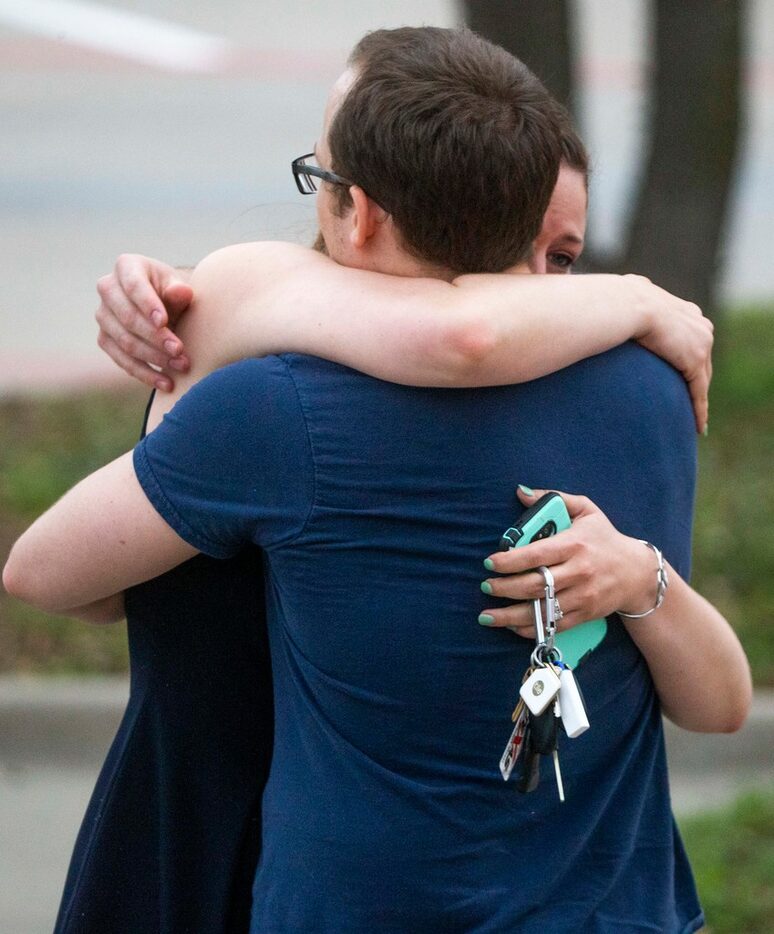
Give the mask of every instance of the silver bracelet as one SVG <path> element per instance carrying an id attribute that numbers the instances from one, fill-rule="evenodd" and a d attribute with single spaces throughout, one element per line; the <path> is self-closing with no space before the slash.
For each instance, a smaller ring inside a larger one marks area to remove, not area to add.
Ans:
<path id="1" fill-rule="evenodd" d="M 656 546 L 649 542 L 644 540 L 640 540 L 645 545 L 653 551 L 656 556 L 658 564 L 657 573 L 657 589 L 655 605 L 645 612 L 634 614 L 617 611 L 619 616 L 631 619 L 640 619 L 648 616 L 660 608 L 663 603 L 669 583 L 667 571 L 665 567 L 662 553 Z"/>

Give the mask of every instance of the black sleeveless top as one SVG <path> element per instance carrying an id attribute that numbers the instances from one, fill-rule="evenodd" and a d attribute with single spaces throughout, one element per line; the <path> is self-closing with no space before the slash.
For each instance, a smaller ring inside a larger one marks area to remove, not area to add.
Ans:
<path id="1" fill-rule="evenodd" d="M 260 849 L 261 797 L 270 762 L 273 734 L 271 674 L 266 633 L 261 550 L 250 547 L 232 559 L 216 560 L 202 555 L 125 593 L 131 673 L 129 703 L 97 782 L 74 847 L 54 934 L 234 934 L 248 931 L 251 886 Z"/>

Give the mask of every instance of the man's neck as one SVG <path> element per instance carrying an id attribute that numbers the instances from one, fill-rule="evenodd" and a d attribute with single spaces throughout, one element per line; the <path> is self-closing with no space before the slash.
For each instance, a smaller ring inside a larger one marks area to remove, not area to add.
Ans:
<path id="1" fill-rule="evenodd" d="M 385 248 L 363 251 L 357 257 L 357 267 L 384 274 L 407 278 L 431 278 L 452 281 L 457 274 L 448 268 L 419 259 L 413 256 L 397 244 L 392 244 Z M 343 265 L 349 265 L 346 261 Z"/>

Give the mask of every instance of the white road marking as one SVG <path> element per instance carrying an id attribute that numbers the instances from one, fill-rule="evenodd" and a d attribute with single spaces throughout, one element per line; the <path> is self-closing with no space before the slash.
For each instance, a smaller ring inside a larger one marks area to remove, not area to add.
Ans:
<path id="1" fill-rule="evenodd" d="M 83 0 L 0 0 L 0 21 L 41 36 L 78 45 L 171 71 L 192 72 L 220 72 L 228 65 L 233 55 L 233 47 L 227 40 L 180 25 Z"/>

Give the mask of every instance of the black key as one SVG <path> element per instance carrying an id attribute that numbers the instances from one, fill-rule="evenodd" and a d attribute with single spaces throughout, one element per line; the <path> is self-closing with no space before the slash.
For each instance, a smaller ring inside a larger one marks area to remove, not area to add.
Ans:
<path id="1" fill-rule="evenodd" d="M 539 715 L 530 715 L 530 748 L 542 755 L 551 755 L 557 747 L 558 720 L 554 712 L 554 704 L 552 703 Z"/>
<path id="2" fill-rule="evenodd" d="M 534 751 L 527 740 L 528 744 L 523 755 L 523 762 L 522 773 L 516 786 L 518 791 L 522 793 L 529 793 L 535 791 L 539 784 L 540 778 L 540 754 Z"/>
<path id="3" fill-rule="evenodd" d="M 533 740 L 533 727 L 544 715 L 536 716 L 527 709 L 528 722 L 524 740 L 524 751 L 522 755 L 522 771 L 516 787 L 520 793 L 531 793 L 538 787 L 540 779 L 540 761 L 541 755 L 535 747 Z"/>

